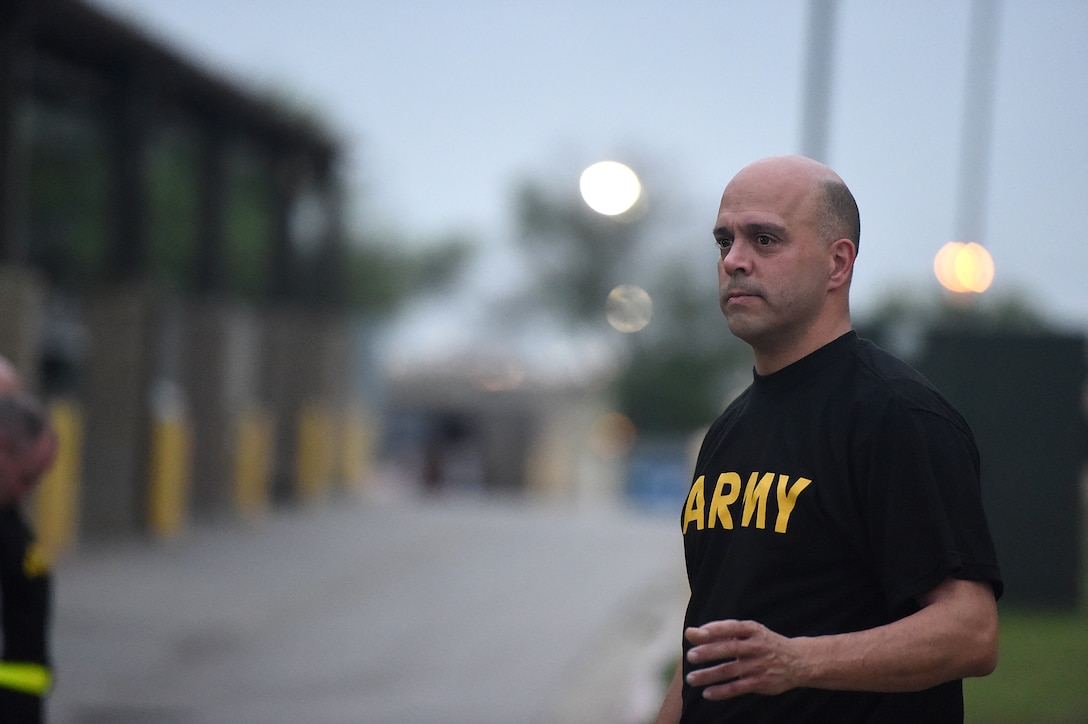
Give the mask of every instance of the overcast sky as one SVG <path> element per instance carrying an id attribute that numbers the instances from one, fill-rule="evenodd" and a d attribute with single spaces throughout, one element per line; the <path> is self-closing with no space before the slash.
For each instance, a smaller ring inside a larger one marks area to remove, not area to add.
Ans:
<path id="1" fill-rule="evenodd" d="M 531 3 L 512 0 L 91 0 L 94 4 L 127 18 L 213 72 L 258 89 L 273 88 L 318 109 L 348 146 L 348 179 L 368 192 L 367 214 L 422 236 L 463 229 L 500 246 L 508 228 L 511 186 L 522 177 L 570 173 L 573 186 L 581 165 L 608 158 L 640 164 L 690 210 L 684 221 L 700 234 L 698 249 L 675 241 L 677 254 L 704 253 L 721 189 L 736 170 L 761 156 L 800 151 L 808 0 L 551 0 Z M 932 256 L 955 235 L 970 11 L 970 0 L 839 0 L 827 160 L 853 188 L 862 211 L 863 243 L 854 285 L 855 307 L 863 309 L 890 287 L 937 295 Z M 983 242 L 993 254 L 997 270 L 993 294 L 1019 288 L 1060 324 L 1088 330 L 1088 18 L 1086 0 L 1002 0 L 1000 10 L 990 178 L 984 204 Z"/>

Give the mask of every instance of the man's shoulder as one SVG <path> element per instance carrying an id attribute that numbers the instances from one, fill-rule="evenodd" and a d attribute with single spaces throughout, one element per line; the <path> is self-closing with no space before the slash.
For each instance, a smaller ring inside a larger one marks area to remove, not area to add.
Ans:
<path id="1" fill-rule="evenodd" d="M 859 338 L 853 351 L 856 366 L 854 373 L 856 402 L 873 410 L 893 410 L 906 413 L 925 413 L 944 418 L 958 426 L 966 427 L 961 415 L 940 391 L 919 371 L 907 362 L 867 340 Z"/>
<path id="2" fill-rule="evenodd" d="M 881 347 L 869 340 L 862 337 L 856 337 L 853 343 L 851 351 L 855 359 L 873 374 L 889 380 L 908 380 L 921 381 L 928 384 L 923 375 L 906 361 Z"/>
<path id="3" fill-rule="evenodd" d="M 854 371 L 855 379 L 861 384 L 869 384 L 893 396 L 908 393 L 914 394 L 922 393 L 927 397 L 933 394 L 940 394 L 932 383 L 920 372 L 907 362 L 866 339 L 858 338 L 853 347 L 852 352 L 856 367 Z"/>

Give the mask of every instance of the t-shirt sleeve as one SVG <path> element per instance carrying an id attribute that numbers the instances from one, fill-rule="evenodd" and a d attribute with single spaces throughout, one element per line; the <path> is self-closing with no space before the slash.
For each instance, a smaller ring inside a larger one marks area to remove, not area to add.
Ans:
<path id="1" fill-rule="evenodd" d="M 899 400 L 885 411 L 880 421 L 873 427 L 860 459 L 859 479 L 867 481 L 862 492 L 868 523 L 868 537 L 885 593 L 893 611 L 912 608 L 916 599 L 949 577 L 990 582 L 999 597 L 1003 587 L 992 540 L 981 500 L 980 469 L 977 446 L 966 424 L 936 410 L 919 408 Z"/>

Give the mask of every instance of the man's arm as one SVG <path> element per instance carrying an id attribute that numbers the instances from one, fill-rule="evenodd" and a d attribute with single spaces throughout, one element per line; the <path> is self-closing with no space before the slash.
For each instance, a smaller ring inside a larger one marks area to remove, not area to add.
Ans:
<path id="1" fill-rule="evenodd" d="M 747 693 L 775 694 L 800 687 L 841 690 L 878 691 L 913 691 L 928 688 L 953 679 L 987 675 L 996 667 L 998 647 L 997 607 L 991 586 L 986 583 L 948 578 L 920 599 L 921 610 L 893 623 L 863 631 L 826 636 L 786 638 L 753 621 L 714 621 L 684 633 L 693 646 L 688 653 L 689 662 L 706 667 L 689 673 L 688 684 L 706 688 L 702 694 L 709 699 L 725 699 Z"/>
<path id="2" fill-rule="evenodd" d="M 683 662 L 678 659 L 675 674 L 667 691 L 654 724 L 678 724 L 682 713 L 682 680 Z"/>

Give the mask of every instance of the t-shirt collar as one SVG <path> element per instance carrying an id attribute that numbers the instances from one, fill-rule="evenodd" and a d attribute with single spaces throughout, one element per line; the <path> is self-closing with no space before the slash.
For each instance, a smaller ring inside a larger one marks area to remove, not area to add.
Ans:
<path id="1" fill-rule="evenodd" d="M 753 367 L 753 388 L 762 391 L 772 391 L 788 388 L 844 356 L 853 345 L 857 337 L 856 331 L 851 330 L 800 359 L 773 373 L 761 376 Z"/>

